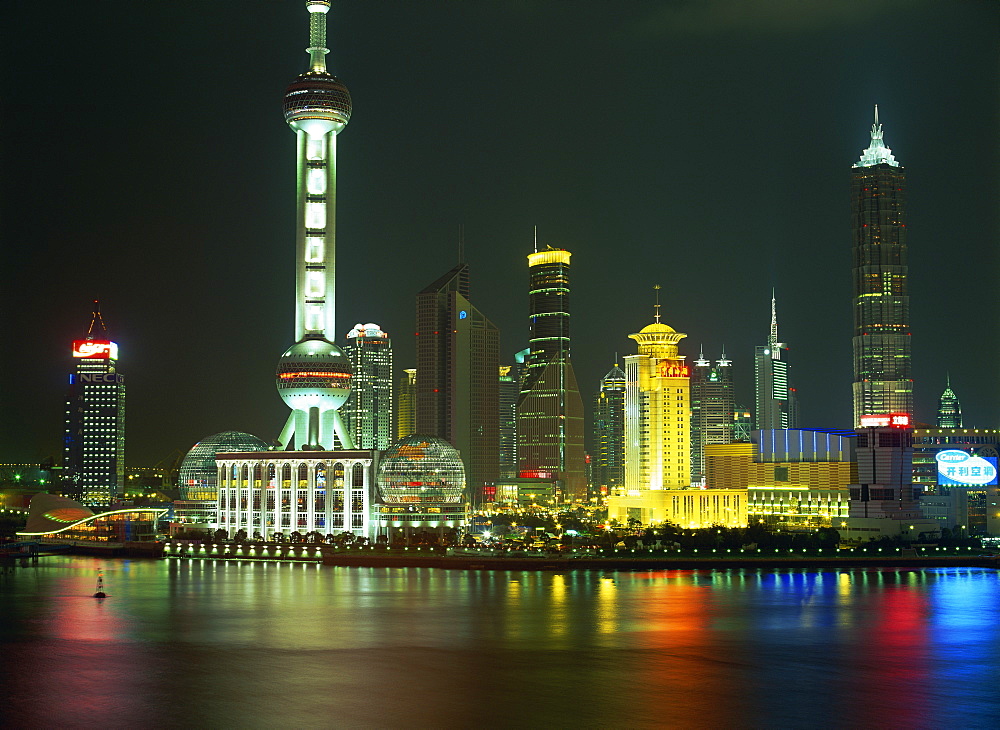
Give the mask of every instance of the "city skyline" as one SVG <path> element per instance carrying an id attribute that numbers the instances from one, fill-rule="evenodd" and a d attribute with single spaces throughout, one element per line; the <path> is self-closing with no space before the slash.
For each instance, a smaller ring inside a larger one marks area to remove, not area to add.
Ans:
<path id="1" fill-rule="evenodd" d="M 876 41 L 856 38 L 856 23 L 876 18 L 884 3 L 774 26 L 762 22 L 750 36 L 766 35 L 772 48 L 761 50 L 706 14 L 632 8 L 619 15 L 590 4 L 571 16 L 553 3 L 530 9 L 391 6 L 391 12 L 338 3 L 330 14 L 330 56 L 365 108 L 357 112 L 338 160 L 342 181 L 338 212 L 342 271 L 379 274 L 377 299 L 363 276 L 342 276 L 338 295 L 342 324 L 372 319 L 401 334 L 412 328 L 411 292 L 453 262 L 458 224 L 465 223 L 467 256 L 477 272 L 492 272 L 477 302 L 501 328 L 501 361 L 508 361 L 526 338 L 521 269 L 535 223 L 543 240 L 574 251 L 574 335 L 578 381 L 589 391 L 646 318 L 642 304 L 614 292 L 646 289 L 668 268 L 678 273 L 664 316 L 696 341 L 746 362 L 765 323 L 752 305 L 776 285 L 801 394 L 802 425 L 850 426 L 850 249 L 848 169 L 865 145 L 874 102 L 896 154 L 906 162 L 915 381 L 938 384 L 949 370 L 969 426 L 995 426 L 1000 398 L 977 364 L 996 360 L 996 345 L 976 322 L 994 320 L 996 211 L 995 93 L 995 8 L 969 3 L 946 10 L 918 3 L 893 12 L 894 34 Z M 217 431 L 235 429 L 270 439 L 288 411 L 273 392 L 273 357 L 289 345 L 286 303 L 294 288 L 288 229 L 294 217 L 293 168 L 277 114 L 282 89 L 300 69 L 301 25 L 287 8 L 252 2 L 240 18 L 200 7 L 196 23 L 182 10 L 109 3 L 107 31 L 70 2 L 51 13 L 23 6 L 9 11 L 22 32 L 7 49 L 10 106 L 27 108 L 33 74 L 55 73 L 60 61 L 28 50 L 42 28 L 81 65 L 80 79 L 118 80 L 119 102 L 155 93 L 162 117 L 121 110 L 112 125 L 89 85 L 67 78 L 59 109 L 74 116 L 74 134 L 58 131 L 59 115 L 11 116 L 6 133 L 15 138 L 66 138 L 57 176 L 26 149 L 7 149 L 6 209 L 6 240 L 31 242 L 7 248 L 13 280 L 3 293 L 12 340 L 31 349 L 41 363 L 5 393 L 3 407 L 21 422 L 5 430 L 4 455 L 11 461 L 58 456 L 66 341 L 81 336 L 90 299 L 102 298 L 111 333 L 129 360 L 129 463 L 155 463 Z M 220 92 L 212 72 L 221 60 L 240 90 L 241 126 L 233 135 L 220 135 L 199 117 Z M 507 141 L 492 135 L 495 102 L 482 97 L 485 80 L 513 84 L 496 98 L 524 93 L 532 112 Z M 575 113 L 598 91 L 611 95 L 612 114 L 598 150 L 572 128 Z M 164 38 L 184 34 L 182 49 L 156 43 L 140 76 L 124 63 L 138 28 L 153 24 Z M 436 108 L 434 142 L 421 144 L 409 130 L 402 111 L 421 108 L 420 99 Z M 601 48 L 612 61 L 600 69 L 553 31 L 569 19 L 576 45 Z M 917 391 L 917 420 L 934 422 L 938 387 Z M 232 272 L 252 286 L 253 296 L 233 302 L 229 288 L 216 286 Z M 809 46 L 817 48 L 808 63 L 771 75 L 763 72 Z M 957 284 L 972 318 L 949 317 L 949 296 Z M 782 234 L 776 236 L 766 201 L 784 200 Z M 401 335 L 396 367 L 413 366 L 412 343 Z M 65 208 L 38 194 L 53 182 L 67 196 Z M 238 37 L 248 48 L 225 58 L 218 48 Z M 947 358 L 932 349 L 932 333 L 946 332 Z M 520 50 L 505 49 L 500 37 L 517 28 Z M 712 300 L 698 296 L 710 280 L 724 284 Z M 945 57 L 929 52 L 933 40 L 956 48 Z M 976 197 L 957 190 L 954 179 L 974 181 Z M 612 250 L 624 260 L 653 264 L 606 266 Z M 749 402 L 746 377 L 737 384 L 737 401 Z M 420 188 L 409 183 L 402 170 L 420 171 Z M 942 257 L 959 240 L 964 256 Z M 955 155 L 956 127 L 967 155 Z M 708 170 L 725 163 L 727 180 Z M 724 50 L 705 37 L 732 40 Z"/>

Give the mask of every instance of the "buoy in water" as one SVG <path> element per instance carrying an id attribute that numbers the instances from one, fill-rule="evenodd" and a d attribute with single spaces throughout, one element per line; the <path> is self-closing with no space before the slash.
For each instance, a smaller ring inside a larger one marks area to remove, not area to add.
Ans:
<path id="1" fill-rule="evenodd" d="M 97 582 L 96 591 L 93 597 L 96 598 L 106 598 L 107 596 L 104 590 L 103 577 L 103 572 L 99 572 Z"/>

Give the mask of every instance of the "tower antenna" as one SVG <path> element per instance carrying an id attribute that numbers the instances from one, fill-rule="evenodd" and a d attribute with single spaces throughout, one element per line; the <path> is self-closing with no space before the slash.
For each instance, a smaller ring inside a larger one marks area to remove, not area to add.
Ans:
<path id="1" fill-rule="evenodd" d="M 107 333 L 107 329 L 101 314 L 99 300 L 94 299 L 93 303 L 94 307 L 93 309 L 91 322 L 87 332 L 87 338 L 92 339 L 95 333 L 94 330 L 95 324 L 99 324 L 101 331 L 106 334 Z"/>
<path id="2" fill-rule="evenodd" d="M 772 287 L 771 314 L 770 331 L 769 344 L 772 350 L 778 346 L 778 333 L 776 311 L 776 304 L 775 289 Z"/>
<path id="3" fill-rule="evenodd" d="M 310 64 L 312 72 L 327 72 L 325 57 L 330 51 L 326 47 L 326 14 L 330 9 L 330 0 L 308 0 L 307 6 L 310 16 L 310 45 L 307 51 L 310 56 Z"/>
<path id="4" fill-rule="evenodd" d="M 658 325 L 661 320 L 659 295 L 659 291 L 662 287 L 658 285 L 654 285 L 655 298 L 654 313 L 655 321 Z"/>
<path id="5" fill-rule="evenodd" d="M 537 225 L 533 225 L 534 233 L 534 252 L 537 253 L 538 251 L 537 230 Z"/>

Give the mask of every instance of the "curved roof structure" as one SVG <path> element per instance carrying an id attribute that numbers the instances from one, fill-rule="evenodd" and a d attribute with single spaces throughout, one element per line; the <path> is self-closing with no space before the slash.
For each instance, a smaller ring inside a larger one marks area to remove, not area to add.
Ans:
<path id="1" fill-rule="evenodd" d="M 67 531 L 84 523 L 102 519 L 112 515 L 127 513 L 153 513 L 157 516 L 167 513 L 167 508 L 160 507 L 152 508 L 143 508 L 133 507 L 99 513 L 95 513 L 87 507 L 69 498 L 45 493 L 38 493 L 30 500 L 28 518 L 24 530 L 17 532 L 18 536 L 33 536 L 53 534 Z"/>

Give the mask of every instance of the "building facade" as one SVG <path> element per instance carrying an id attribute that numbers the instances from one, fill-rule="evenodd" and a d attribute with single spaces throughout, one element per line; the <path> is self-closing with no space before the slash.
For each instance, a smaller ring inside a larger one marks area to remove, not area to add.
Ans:
<path id="1" fill-rule="evenodd" d="M 352 367 L 352 386 L 350 395 L 341 410 L 347 431 L 352 435 L 356 447 L 365 450 L 375 449 L 382 450 L 388 449 L 392 441 L 393 385 L 393 366 L 392 345 L 389 336 L 375 323 L 358 324 L 348 332 L 345 350 Z"/>
<path id="2" fill-rule="evenodd" d="M 778 329 L 776 313 L 776 301 L 772 292 L 770 332 L 767 345 L 755 347 L 754 371 L 755 379 L 756 409 L 754 415 L 754 426 L 755 430 L 793 428 L 798 425 L 796 395 L 789 383 L 789 367 L 781 352 L 789 347 L 778 340 Z"/>
<path id="3" fill-rule="evenodd" d="M 401 439 L 416 433 L 416 369 L 403 369 L 403 374 L 399 378 L 398 383 L 397 396 L 395 400 L 396 406 L 396 438 Z"/>
<path id="4" fill-rule="evenodd" d="M 523 351 L 515 356 L 515 365 L 500 365 L 498 377 L 499 427 L 499 475 L 501 479 L 509 479 L 515 477 L 518 471 L 516 406 L 520 391 L 520 375 L 523 368 L 524 355 Z"/>
<path id="5" fill-rule="evenodd" d="M 70 375 L 65 411 L 63 455 L 63 488 L 78 497 L 81 503 L 88 506 L 107 506 L 121 499 L 124 485 L 125 413 L 125 382 L 118 365 L 118 345 L 106 338 L 107 333 L 99 310 L 95 308 L 91 324 L 86 338 L 72 342 L 73 371 Z"/>
<path id="6" fill-rule="evenodd" d="M 862 416 L 901 413 L 913 415 L 913 384 L 911 368 L 905 197 L 906 187 L 905 172 L 885 145 L 876 106 L 870 144 L 850 172 L 853 269 L 853 401 L 854 427 L 860 427 Z"/>
<path id="7" fill-rule="evenodd" d="M 588 495 L 584 449 L 583 405 L 570 355 L 569 269 L 571 253 L 565 250 L 548 248 L 528 255 L 529 277 L 529 349 L 517 406 L 517 452 L 520 475 L 554 474 L 561 483 L 565 500 L 586 500 Z"/>
<path id="8" fill-rule="evenodd" d="M 725 353 L 713 364 L 705 358 L 703 351 L 694 362 L 691 372 L 691 482 L 700 484 L 705 482 L 705 446 L 709 444 L 728 444 L 734 441 L 735 415 L 736 409 L 732 376 L 731 361 L 726 358 Z"/>
<path id="9" fill-rule="evenodd" d="M 604 497 L 625 485 L 625 407 L 626 375 L 617 363 L 600 381 L 600 388 L 594 399 L 593 426 L 593 446 L 594 450 L 593 471 L 593 487 L 599 496 Z"/>
<path id="10" fill-rule="evenodd" d="M 417 317 L 416 430 L 419 434 L 443 438 L 458 450 L 465 465 L 469 501 L 477 505 L 483 497 L 486 487 L 496 481 L 499 471 L 499 330 L 469 300 L 469 270 L 467 264 L 460 263 L 417 295 Z"/>

